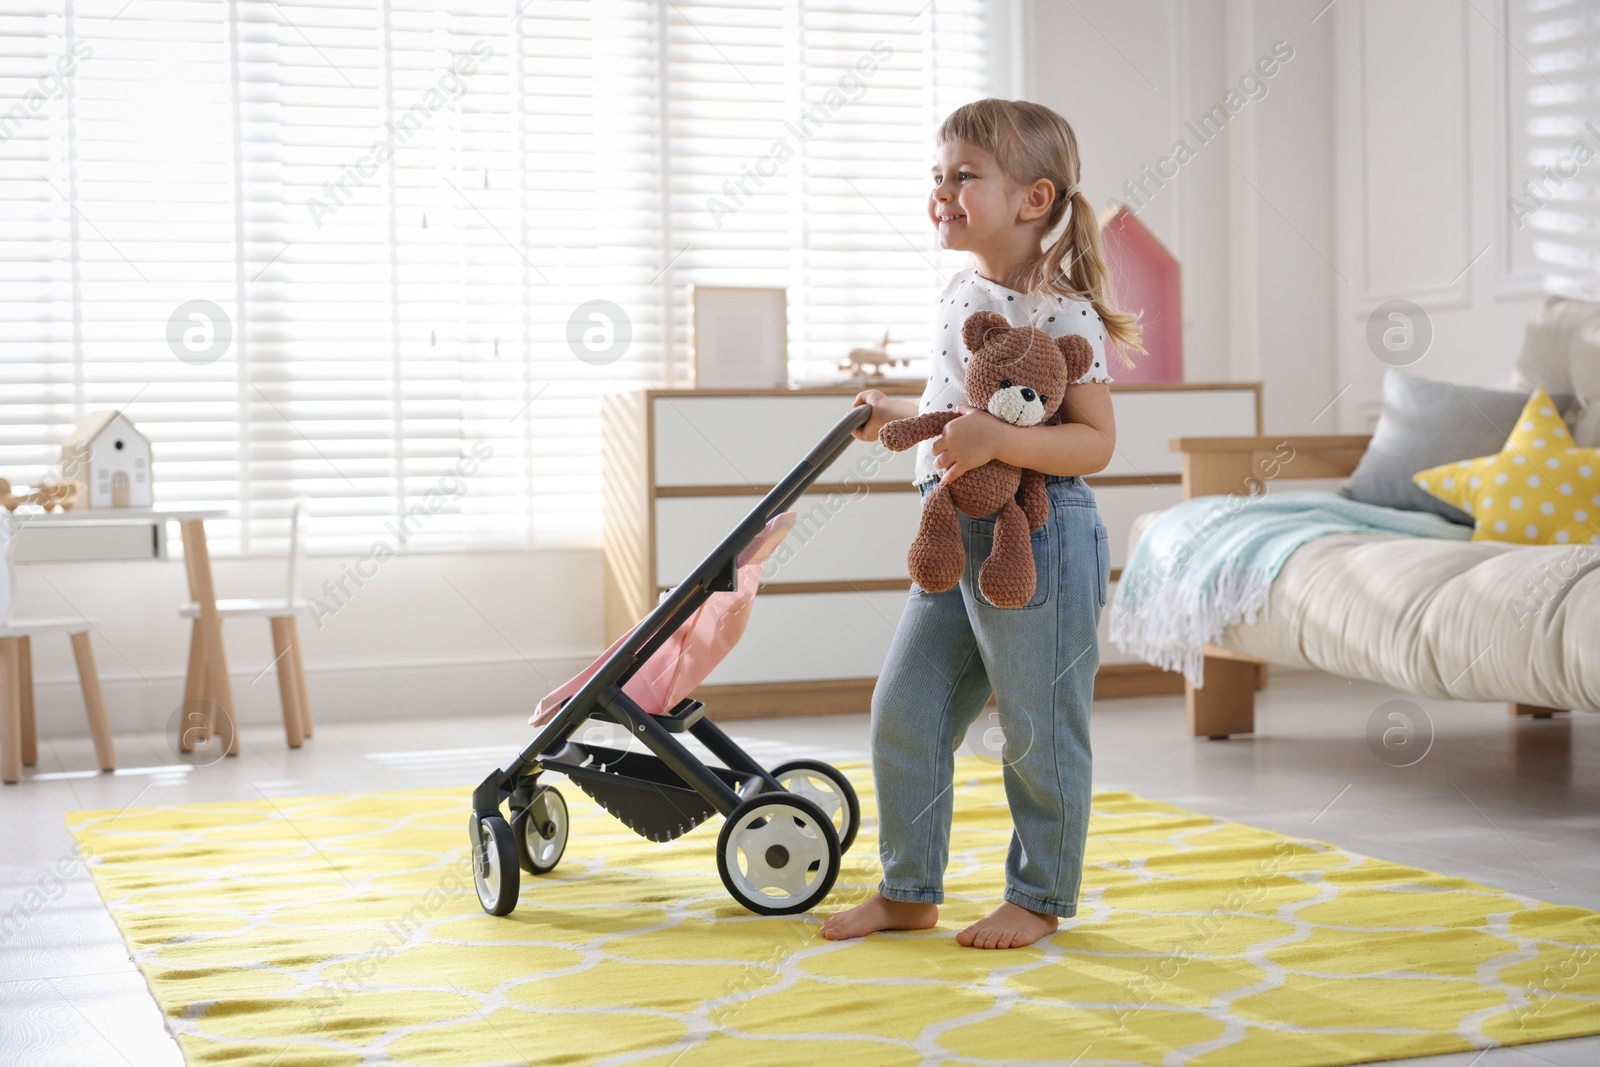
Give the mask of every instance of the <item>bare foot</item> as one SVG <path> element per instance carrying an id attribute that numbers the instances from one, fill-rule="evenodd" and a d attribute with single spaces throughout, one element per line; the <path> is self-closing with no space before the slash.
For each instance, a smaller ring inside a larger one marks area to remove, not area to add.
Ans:
<path id="1" fill-rule="evenodd" d="M 986 917 L 957 934 L 956 941 L 963 946 L 990 949 L 1016 948 L 1028 945 L 1055 932 L 1060 921 L 1054 916 L 1035 912 L 1004 900 Z"/>
<path id="2" fill-rule="evenodd" d="M 869 900 L 853 908 L 831 915 L 824 923 L 821 931 L 824 937 L 831 940 L 839 940 L 860 937 L 879 930 L 915 930 L 932 928 L 937 922 L 938 910 L 935 904 L 894 901 L 875 893 Z"/>

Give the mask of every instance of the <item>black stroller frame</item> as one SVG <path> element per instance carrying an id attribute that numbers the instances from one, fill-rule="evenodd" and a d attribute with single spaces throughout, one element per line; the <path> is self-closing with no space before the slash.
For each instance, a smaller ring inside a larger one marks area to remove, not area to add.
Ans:
<path id="1" fill-rule="evenodd" d="M 739 557 L 772 518 L 786 511 L 849 446 L 855 430 L 870 418 L 869 406 L 854 407 L 649 614 L 509 764 L 491 773 L 473 792 L 469 832 L 479 902 L 492 915 L 509 915 L 519 897 L 520 871 L 536 875 L 554 870 L 566 846 L 568 819 L 565 801 L 555 788 L 538 781 L 547 770 L 563 774 L 638 834 L 654 841 L 674 840 L 717 812 L 725 819 L 717 845 L 718 871 L 727 890 L 744 906 L 762 915 L 806 912 L 828 894 L 859 825 L 859 804 L 848 779 L 834 767 L 816 760 L 793 760 L 767 771 L 705 715 L 701 702 L 686 698 L 664 715 L 648 713 L 623 691 L 623 686 L 713 593 L 737 589 Z M 594 720 L 616 724 L 649 751 L 639 752 L 574 740 L 580 728 Z M 688 732 L 724 765 L 707 765 L 677 739 Z"/>

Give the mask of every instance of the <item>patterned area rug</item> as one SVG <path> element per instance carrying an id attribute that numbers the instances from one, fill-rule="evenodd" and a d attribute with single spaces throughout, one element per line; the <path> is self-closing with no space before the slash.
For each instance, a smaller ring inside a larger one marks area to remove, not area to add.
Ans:
<path id="1" fill-rule="evenodd" d="M 971 758 L 960 763 L 948 900 L 938 930 L 833 943 L 817 935 L 820 917 L 865 896 L 878 877 L 869 771 L 852 768 L 867 821 L 831 898 L 811 916 L 762 919 L 743 910 L 722 890 L 713 859 L 717 819 L 670 845 L 638 839 L 569 786 L 572 843 L 555 873 L 525 880 L 517 912 L 498 920 L 480 912 L 467 864 L 466 790 L 433 790 L 78 813 L 68 816 L 100 890 L 190 1063 L 296 1067 L 337 1065 L 626 1064 L 659 1067 L 740 1063 L 807 1064 L 1335 1065 L 1600 1033 L 1600 916 L 1116 793 L 1096 794 L 1080 915 L 1044 945 L 999 953 L 959 948 L 952 935 L 998 899 L 1010 825 L 998 768 Z"/>

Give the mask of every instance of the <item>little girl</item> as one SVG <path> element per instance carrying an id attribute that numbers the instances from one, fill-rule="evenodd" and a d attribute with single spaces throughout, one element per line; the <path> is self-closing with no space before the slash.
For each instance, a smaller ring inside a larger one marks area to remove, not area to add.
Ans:
<path id="1" fill-rule="evenodd" d="M 954 752 L 994 691 L 1004 736 L 1003 779 L 1015 827 L 1007 856 L 1005 898 L 988 916 L 957 934 L 958 944 L 983 948 L 1021 947 L 1055 932 L 1059 917 L 1075 915 L 1088 825 L 1091 785 L 1089 711 L 1098 658 L 1097 626 L 1107 595 L 1109 564 L 1106 530 L 1082 476 L 1103 470 L 1115 450 L 1105 342 L 1140 351 L 1136 318 L 1109 305 L 1096 218 L 1078 186 L 1080 164 L 1074 132 L 1060 115 L 1035 103 L 986 99 L 956 109 L 938 130 L 928 211 L 942 247 L 971 252 L 974 265 L 953 277 L 939 300 L 929 379 L 918 404 L 866 389 L 853 402 L 873 409 L 858 438 L 875 441 L 886 422 L 940 409 L 961 412 L 937 438 L 917 445 L 915 479 L 924 497 L 933 485 L 995 460 L 1044 472 L 1050 504 L 1048 522 L 1030 538 L 1038 574 L 1033 600 L 1023 608 L 996 608 L 981 595 L 976 578 L 993 538 L 994 517 L 959 516 L 968 567 L 956 587 L 934 594 L 914 585 L 872 698 L 871 731 L 883 878 L 874 897 L 825 921 L 823 936 L 839 940 L 885 929 L 921 929 L 935 926 L 949 849 Z M 1015 326 L 1032 325 L 1051 335 L 1082 334 L 1096 353 L 1090 371 L 1067 387 L 1060 414 L 1051 424 L 1020 428 L 966 403 L 962 322 L 980 309 L 1000 312 Z M 1065 220 L 1064 230 L 1046 250 L 1044 240 Z"/>

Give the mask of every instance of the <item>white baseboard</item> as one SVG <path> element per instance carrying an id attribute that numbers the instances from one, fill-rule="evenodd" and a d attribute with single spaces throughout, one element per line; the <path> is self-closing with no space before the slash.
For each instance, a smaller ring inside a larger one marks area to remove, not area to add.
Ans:
<path id="1" fill-rule="evenodd" d="M 431 661 L 349 663 L 330 667 L 307 666 L 307 689 L 314 721 L 318 724 L 350 720 L 399 719 L 474 714 L 530 715 L 539 700 L 592 662 L 599 649 L 591 653 L 571 652 L 522 657 L 513 655 Z M 174 730 L 182 702 L 183 676 L 180 672 L 146 672 L 142 675 L 121 671 L 100 674 L 112 734 Z M 88 732 L 76 677 L 69 675 L 35 679 L 36 722 L 39 736 L 82 736 Z M 282 723 L 275 669 L 264 671 L 230 671 L 236 715 L 244 726 Z"/>
<path id="2" fill-rule="evenodd" d="M 351 663 L 335 666 L 307 667 L 307 688 L 316 724 L 345 721 L 400 720 L 458 715 L 506 715 L 526 719 L 540 699 L 593 662 L 596 652 L 547 653 L 524 658 L 514 655 L 429 661 Z M 112 735 L 176 730 L 183 690 L 182 673 L 115 671 L 100 674 Z M 71 674 L 35 678 L 36 722 L 40 737 L 82 737 L 88 734 L 78 682 Z M 244 726 L 270 726 L 282 724 L 276 670 L 230 671 L 236 713 Z M 1313 669 L 1273 666 L 1273 674 L 1320 674 Z"/>

